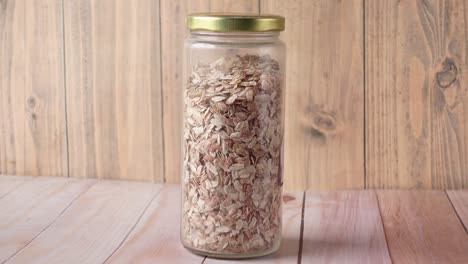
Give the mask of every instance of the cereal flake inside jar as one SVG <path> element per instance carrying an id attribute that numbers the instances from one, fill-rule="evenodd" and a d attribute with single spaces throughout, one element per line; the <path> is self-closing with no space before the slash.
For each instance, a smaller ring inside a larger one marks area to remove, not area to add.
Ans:
<path id="1" fill-rule="evenodd" d="M 208 64 L 194 66 L 184 89 L 183 180 L 182 240 L 185 246 L 205 252 L 226 253 L 251 253 L 267 251 L 277 243 L 281 234 L 281 195 L 282 177 L 281 173 L 282 137 L 282 102 L 281 85 L 282 79 L 279 63 L 267 55 L 235 55 L 221 58 Z"/>

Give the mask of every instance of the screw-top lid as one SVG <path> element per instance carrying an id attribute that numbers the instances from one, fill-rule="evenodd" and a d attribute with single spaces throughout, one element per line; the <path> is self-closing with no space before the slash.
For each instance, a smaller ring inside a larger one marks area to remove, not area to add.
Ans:
<path id="1" fill-rule="evenodd" d="M 198 13 L 194 14 L 188 14 L 186 21 L 187 27 L 191 30 L 204 30 L 222 32 L 231 32 L 235 31 L 252 32 L 277 31 L 283 31 L 285 28 L 285 18 L 281 16 L 273 15 L 238 14 L 218 13 Z"/>

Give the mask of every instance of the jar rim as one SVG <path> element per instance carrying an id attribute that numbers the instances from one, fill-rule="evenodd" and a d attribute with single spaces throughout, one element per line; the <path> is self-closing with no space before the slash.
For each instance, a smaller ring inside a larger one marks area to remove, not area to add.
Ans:
<path id="1" fill-rule="evenodd" d="M 186 19 L 186 24 L 189 30 L 204 30 L 220 32 L 254 32 L 277 31 L 283 31 L 285 28 L 285 18 L 277 15 L 269 15 L 265 14 L 261 15 L 253 14 L 215 13 L 194 13 L 188 15 Z"/>

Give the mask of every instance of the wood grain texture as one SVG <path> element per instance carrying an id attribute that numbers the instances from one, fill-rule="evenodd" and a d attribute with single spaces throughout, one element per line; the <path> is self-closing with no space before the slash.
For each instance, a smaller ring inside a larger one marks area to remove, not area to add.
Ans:
<path id="1" fill-rule="evenodd" d="M 202 0 L 190 1 L 186 0 L 180 1 L 161 0 L 161 54 L 163 98 L 163 122 L 164 136 L 165 178 L 167 183 L 178 183 L 180 178 L 181 130 L 182 132 L 182 90 L 183 82 L 182 78 L 183 60 L 183 45 L 187 32 L 185 24 L 185 17 L 188 13 L 213 11 L 222 12 L 258 12 L 258 1 L 236 1 L 232 0 L 228 1 Z"/>
<path id="2" fill-rule="evenodd" d="M 468 258 L 468 237 L 463 227 L 451 205 L 445 193 L 441 191 L 378 191 L 377 193 L 383 222 L 388 243 L 389 250 L 394 263 L 465 263 Z"/>
<path id="3" fill-rule="evenodd" d="M 319 193 L 309 192 L 306 193 L 304 216 L 304 224 L 302 258 L 302 263 L 391 263 L 384 232 L 381 220 L 376 196 L 373 191 L 344 191 L 340 192 Z"/>
<path id="4" fill-rule="evenodd" d="M 366 49 L 366 142 L 368 186 L 376 188 L 468 188 L 468 75 L 467 28 L 466 19 L 468 12 L 465 0 L 395 1 L 380 0 L 378 1 L 366 1 L 365 7 Z"/>
<path id="5" fill-rule="evenodd" d="M 238 12 L 255 14 L 259 13 L 259 0 L 227 0 L 222 1 L 216 0 L 211 0 L 210 3 L 210 12 L 226 12 L 233 13 Z"/>
<path id="6" fill-rule="evenodd" d="M 364 183 L 363 122 L 363 29 L 362 25 L 363 13 L 361 0 L 339 1 L 295 1 L 261 0 L 261 12 L 283 15 L 286 19 L 286 31 L 280 35 L 287 47 L 286 106 L 285 141 L 285 186 L 289 189 L 325 189 L 362 188 Z"/>
<path id="7" fill-rule="evenodd" d="M 0 199 L 23 184 L 27 181 L 33 179 L 33 177 L 21 176 L 1 175 L 0 176 Z"/>
<path id="8" fill-rule="evenodd" d="M 464 225 L 466 231 L 467 229 L 468 231 L 468 191 L 466 190 L 461 190 L 457 191 L 451 190 L 446 192 L 458 216 Z"/>
<path id="9" fill-rule="evenodd" d="M 175 185 L 165 185 L 159 194 L 152 202 L 132 232 L 121 246 L 106 263 L 175 263 L 202 263 L 204 257 L 198 256 L 190 252 L 183 247 L 180 241 L 180 200 L 181 196 L 179 186 Z"/>
<path id="10" fill-rule="evenodd" d="M 130 232 L 160 187 L 156 185 L 144 183 L 109 182 L 100 182 L 95 185 L 78 199 L 47 229 L 27 246 L 6 263 L 103 263 L 119 246 Z"/>
<path id="11" fill-rule="evenodd" d="M 17 1 L 0 1 L 0 174 L 35 175 L 67 175 L 66 127 L 64 97 L 65 88 L 64 83 L 62 8 L 62 0 L 51 0 L 35 1 L 17 0 Z"/>
<path id="12" fill-rule="evenodd" d="M 25 0 L 2 0 L 0 4 L 0 174 L 33 175 L 55 175 L 92 178 L 108 178 L 177 183 L 180 177 L 181 92 L 182 86 L 183 41 L 187 34 L 184 21 L 186 13 L 211 11 L 216 12 L 271 13 L 286 16 L 286 30 L 281 35 L 287 46 L 285 164 L 285 189 L 404 188 L 449 189 L 468 188 L 468 23 L 468 7 L 464 0 L 428 0 L 424 1 L 374 0 L 325 1 L 317 0 L 227 0 L 161 1 L 143 0 L 46 0 L 29 2 Z"/>
<path id="13" fill-rule="evenodd" d="M 159 1 L 145 0 L 141 1 L 107 0 L 98 1 L 84 0 L 77 1 L 65 0 L 65 32 L 67 93 L 69 150 L 70 154 L 70 173 L 71 177 L 108 178 L 142 180 L 162 182 L 163 178 L 162 106 L 161 97 L 159 21 Z"/>
<path id="14" fill-rule="evenodd" d="M 296 192 L 294 193 L 285 193 L 283 196 L 283 201 L 282 208 L 283 212 L 282 217 L 282 238 L 281 245 L 277 252 L 264 257 L 251 259 L 242 260 L 242 263 L 247 263 L 258 264 L 262 263 L 269 264 L 275 264 L 298 263 L 300 242 L 301 238 L 301 222 L 302 218 L 303 192 Z M 211 258 L 207 258 L 204 263 L 211 264 L 232 263 L 232 260 L 223 260 Z"/>
<path id="15" fill-rule="evenodd" d="M 27 182 L 1 199 L 0 204 L 0 263 L 2 263 L 14 255 L 20 250 L 30 243 L 33 239 L 43 231 L 80 195 L 90 188 L 94 182 L 89 180 L 81 181 L 71 180 L 57 177 L 53 178 L 41 177 L 44 179 Z"/>
<path id="16" fill-rule="evenodd" d="M 178 185 L 156 185 L 149 183 L 83 180 L 46 177 L 38 177 L 31 180 L 26 177 L 24 183 L 0 199 L 0 262 L 7 263 L 212 263 L 232 262 L 199 257 L 184 249 L 179 241 L 180 199 L 180 190 Z M 390 257 L 394 263 L 465 263 L 468 258 L 468 236 L 454 209 L 459 213 L 461 219 L 466 213 L 466 191 L 405 191 L 387 191 L 371 191 L 307 192 L 303 213 L 302 209 L 303 193 L 286 193 L 283 197 L 283 239 L 281 248 L 277 253 L 263 258 L 243 260 L 247 263 L 296 263 L 301 255 L 301 263 L 390 263 Z M 0 186 L 11 178 L 0 175 Z M 300 251 L 301 227 L 301 218 L 303 222 L 302 247 Z"/>

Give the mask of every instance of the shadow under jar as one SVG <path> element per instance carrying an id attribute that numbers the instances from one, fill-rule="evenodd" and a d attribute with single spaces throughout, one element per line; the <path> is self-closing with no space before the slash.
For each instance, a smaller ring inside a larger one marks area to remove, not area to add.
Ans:
<path id="1" fill-rule="evenodd" d="M 284 101 L 283 83 L 284 77 L 285 46 L 279 39 L 279 32 L 284 30 L 284 17 L 265 15 L 194 14 L 186 17 L 190 34 L 185 43 L 185 55 L 183 97 L 183 133 L 181 241 L 186 248 L 198 254 L 223 258 L 245 258 L 265 255 L 278 250 L 281 239 L 281 201 L 283 178 L 282 173 Z"/>

